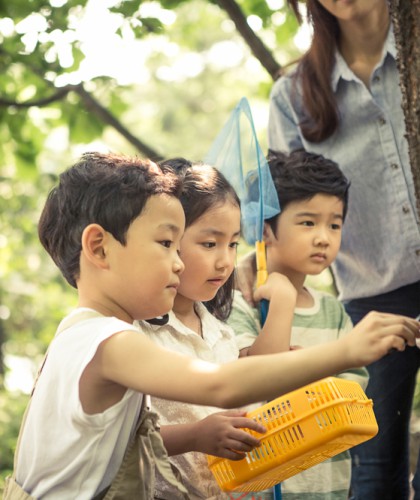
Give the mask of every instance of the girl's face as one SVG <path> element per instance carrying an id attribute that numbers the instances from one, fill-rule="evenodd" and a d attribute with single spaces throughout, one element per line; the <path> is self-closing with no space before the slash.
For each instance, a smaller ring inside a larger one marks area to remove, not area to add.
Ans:
<path id="1" fill-rule="evenodd" d="M 237 245 L 240 235 L 240 208 L 230 200 L 226 201 L 210 209 L 186 229 L 180 245 L 180 256 L 185 266 L 178 291 L 179 295 L 194 301 L 208 301 L 214 298 L 217 292 L 225 283 L 233 271 L 235 266 Z"/>
<path id="2" fill-rule="evenodd" d="M 293 282 L 295 277 L 299 279 L 307 275 L 317 275 L 330 265 L 337 255 L 341 241 L 343 218 L 343 202 L 335 196 L 322 194 L 318 194 L 308 200 L 291 202 L 281 213 L 277 220 L 276 236 L 272 233 L 271 228 L 265 227 L 265 238 L 269 261 L 269 272 L 275 271 L 284 274 Z"/>
<path id="3" fill-rule="evenodd" d="M 318 0 L 323 7 L 339 21 L 360 21 L 366 18 L 367 19 L 369 15 L 376 11 L 380 12 L 387 8 L 387 4 L 386 0 Z"/>

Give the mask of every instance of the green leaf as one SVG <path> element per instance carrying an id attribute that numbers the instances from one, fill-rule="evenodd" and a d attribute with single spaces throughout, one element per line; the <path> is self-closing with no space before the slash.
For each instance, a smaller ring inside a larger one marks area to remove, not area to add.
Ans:
<path id="1" fill-rule="evenodd" d="M 72 114 L 69 121 L 70 140 L 74 143 L 79 144 L 86 144 L 95 140 L 103 132 L 104 124 L 93 115 L 82 109 L 77 109 Z"/>
<path id="2" fill-rule="evenodd" d="M 118 5 L 110 8 L 110 11 L 116 13 L 123 15 L 125 18 L 129 17 L 133 17 L 139 7 L 139 3 L 137 1 L 129 0 L 124 0 Z"/>

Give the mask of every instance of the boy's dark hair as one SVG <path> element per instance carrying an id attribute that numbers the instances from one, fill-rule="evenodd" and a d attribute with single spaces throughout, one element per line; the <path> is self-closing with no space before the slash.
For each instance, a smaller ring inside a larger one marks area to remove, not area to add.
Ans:
<path id="1" fill-rule="evenodd" d="M 325 194 L 335 196 L 343 202 L 343 221 L 346 215 L 348 204 L 348 194 L 350 183 L 339 168 L 337 163 L 322 156 L 299 149 L 288 154 L 278 151 L 269 150 L 267 158 L 271 174 L 279 200 L 281 210 L 284 210 L 289 203 L 299 201 L 308 200 L 318 194 Z M 270 219 L 266 220 L 276 235 L 277 216 Z"/>
<path id="2" fill-rule="evenodd" d="M 164 175 L 157 165 L 148 160 L 113 154 L 92 153 L 84 153 L 78 161 L 59 176 L 59 183 L 49 194 L 39 221 L 38 232 L 41 243 L 52 258 L 70 285 L 77 288 L 76 282 L 80 274 L 80 258 L 82 233 L 89 224 L 96 223 L 112 234 L 122 245 L 126 245 L 126 234 L 130 225 L 141 213 L 148 199 L 154 195 L 164 194 L 179 196 L 180 183 L 176 176 Z"/>
<path id="3" fill-rule="evenodd" d="M 186 229 L 202 216 L 208 210 L 222 204 L 228 200 L 240 208 L 240 201 L 235 191 L 223 175 L 216 168 L 200 162 L 191 162 L 183 158 L 173 158 L 158 163 L 164 172 L 175 172 L 182 181 L 182 187 L 180 199 L 184 209 L 186 220 Z M 204 303 L 208 310 L 220 320 L 226 320 L 230 314 L 233 300 L 234 282 L 234 271 L 225 284 L 218 291 L 215 297 L 211 300 Z"/>

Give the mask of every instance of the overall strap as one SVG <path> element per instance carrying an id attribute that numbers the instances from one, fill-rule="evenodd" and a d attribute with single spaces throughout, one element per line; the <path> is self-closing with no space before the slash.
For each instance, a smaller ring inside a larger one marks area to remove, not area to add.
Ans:
<path id="1" fill-rule="evenodd" d="M 131 478 L 140 478 L 139 469 L 139 461 L 137 445 L 139 432 L 144 415 L 144 411 L 147 407 L 147 399 L 151 396 L 143 395 L 142 404 L 139 413 L 136 425 L 135 430 L 127 445 L 122 462 L 111 484 L 95 495 L 91 500 L 114 499 L 118 499 L 118 492 L 119 484 L 125 481 L 128 475 Z M 136 469 L 133 471 L 133 466 Z"/>
<path id="2" fill-rule="evenodd" d="M 143 451 L 152 455 L 156 469 L 168 484 L 177 489 L 177 498 L 181 498 L 185 500 L 189 499 L 188 493 L 183 483 L 178 470 L 172 465 L 170 461 L 160 433 L 160 427 L 158 423 L 158 415 L 153 411 L 149 413 L 149 417 L 145 426 L 141 429 L 143 436 L 147 438 L 143 442 Z"/>
<path id="3" fill-rule="evenodd" d="M 141 410 L 137 424 L 136 433 L 128 444 L 121 466 L 110 486 L 95 496 L 93 500 L 125 500 L 129 498 L 136 498 L 136 500 L 149 500 L 153 498 L 155 487 L 155 469 L 178 491 L 179 497 L 185 500 L 189 499 L 188 493 L 177 474 L 177 471 L 172 468 L 159 431 L 158 418 L 157 414 L 150 410 L 151 402 L 149 395 L 144 395 Z"/>

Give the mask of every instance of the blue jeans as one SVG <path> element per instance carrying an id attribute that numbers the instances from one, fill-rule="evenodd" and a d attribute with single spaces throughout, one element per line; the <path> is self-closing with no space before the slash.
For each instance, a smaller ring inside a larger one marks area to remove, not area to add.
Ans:
<path id="1" fill-rule="evenodd" d="M 351 499 L 364 500 L 407 500 L 409 496 L 409 424 L 417 372 L 420 365 L 420 350 L 416 347 L 407 347 L 404 352 L 393 352 L 367 367 L 370 377 L 366 393 L 374 402 L 374 410 L 379 428 L 378 436 L 350 450 L 352 457 L 352 468 Z M 344 305 L 354 324 L 358 323 L 370 310 L 401 314 L 415 318 L 420 312 L 420 281 L 391 292 L 373 297 L 348 301 Z M 412 485 L 416 490 L 415 500 L 420 500 L 420 463 Z"/>

